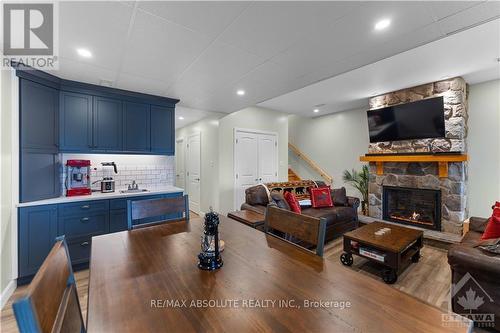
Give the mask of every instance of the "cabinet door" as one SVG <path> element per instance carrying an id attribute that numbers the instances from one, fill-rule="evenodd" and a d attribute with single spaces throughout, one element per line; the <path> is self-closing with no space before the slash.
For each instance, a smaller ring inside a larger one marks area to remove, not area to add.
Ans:
<path id="1" fill-rule="evenodd" d="M 128 226 L 127 219 L 127 210 L 125 209 L 118 209 L 116 210 L 110 210 L 110 233 L 122 231 L 127 230 Z"/>
<path id="2" fill-rule="evenodd" d="M 124 150 L 130 152 L 150 152 L 150 106 L 147 104 L 124 102 L 124 124 L 123 128 L 124 132 Z"/>
<path id="3" fill-rule="evenodd" d="M 28 207 L 19 209 L 19 231 L 18 235 L 19 243 L 19 277 L 25 277 L 35 274 L 47 256 L 55 242 L 57 235 L 57 205 L 46 205 L 44 206 Z"/>
<path id="4" fill-rule="evenodd" d="M 60 196 L 61 188 L 61 184 L 59 174 L 60 166 L 59 155 L 55 153 L 48 153 L 24 149 L 21 154 L 20 165 L 21 176 L 20 174 L 20 202 L 25 202 L 53 198 Z"/>
<path id="5" fill-rule="evenodd" d="M 151 151 L 162 154 L 170 155 L 174 155 L 175 145 L 175 108 L 170 108 L 151 105 Z"/>
<path id="6" fill-rule="evenodd" d="M 38 149 L 54 152 L 58 152 L 58 131 L 59 95 L 58 90 L 27 80 L 21 78 L 20 91 L 20 116 L 21 148 Z"/>
<path id="7" fill-rule="evenodd" d="M 123 138 L 122 134 L 123 122 L 123 106 L 122 102 L 118 100 L 100 97 L 94 97 L 93 120 L 93 150 L 102 151 L 121 151 L 123 147 L 122 142 Z"/>
<path id="8" fill-rule="evenodd" d="M 92 141 L 92 129 L 91 125 L 92 121 L 92 96 L 83 94 L 72 93 L 62 91 L 60 97 L 60 124 L 61 150 L 65 151 L 82 152 L 89 152 L 93 146 Z"/>

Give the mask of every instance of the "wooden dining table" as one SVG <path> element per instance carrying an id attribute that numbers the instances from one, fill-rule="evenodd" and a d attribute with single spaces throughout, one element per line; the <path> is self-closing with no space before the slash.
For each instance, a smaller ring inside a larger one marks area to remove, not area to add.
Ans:
<path id="1" fill-rule="evenodd" d="M 372 278 L 356 272 L 275 237 L 245 226 L 236 221 L 220 216 L 220 237 L 226 243 L 222 255 L 224 266 L 216 271 L 201 271 L 197 266 L 200 241 L 203 230 L 203 220 L 199 218 L 99 236 L 92 238 L 87 319 L 87 332 L 94 332 L 362 332 L 471 332 L 471 322 L 464 318 L 454 316 Z"/>

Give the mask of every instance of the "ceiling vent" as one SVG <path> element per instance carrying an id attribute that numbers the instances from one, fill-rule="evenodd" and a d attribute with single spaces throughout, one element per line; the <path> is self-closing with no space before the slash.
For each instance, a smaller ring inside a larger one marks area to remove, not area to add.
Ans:
<path id="1" fill-rule="evenodd" d="M 102 86 L 108 87 L 112 87 L 113 86 L 113 82 L 112 80 L 100 79 L 100 83 L 98 83 Z"/>

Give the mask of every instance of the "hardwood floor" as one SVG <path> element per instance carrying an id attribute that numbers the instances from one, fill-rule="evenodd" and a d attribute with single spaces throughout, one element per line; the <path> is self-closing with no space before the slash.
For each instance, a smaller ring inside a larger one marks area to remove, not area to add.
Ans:
<path id="1" fill-rule="evenodd" d="M 436 306 L 447 309 L 447 296 L 450 286 L 451 276 L 451 272 L 448 264 L 445 250 L 427 245 L 426 244 L 422 250 L 422 257 L 419 263 L 410 265 L 401 275 L 398 280 L 392 287 L 414 296 Z M 18 332 L 11 305 L 13 300 L 23 293 L 27 286 L 20 286 L 14 293 L 4 308 L 1 312 L 0 323 L 0 332 L 10 333 L 11 332 Z M 360 257 L 355 256 L 353 265 L 351 269 L 377 280 L 382 281 L 378 265 Z M 86 318 L 88 283 L 89 270 L 84 270 L 75 273 L 77 287 L 84 318 Z M 340 265 L 339 257 L 342 252 L 342 238 L 325 245 L 325 249 L 324 258 Z"/>

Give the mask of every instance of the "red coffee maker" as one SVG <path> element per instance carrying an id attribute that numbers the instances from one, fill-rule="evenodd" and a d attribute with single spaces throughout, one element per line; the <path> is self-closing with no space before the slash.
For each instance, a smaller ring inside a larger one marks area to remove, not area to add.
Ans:
<path id="1" fill-rule="evenodd" d="M 66 181 L 66 190 L 67 188 L 66 196 L 90 195 L 91 193 L 90 168 L 91 162 L 90 160 L 67 160 L 66 165 L 66 172 L 67 176 Z"/>

